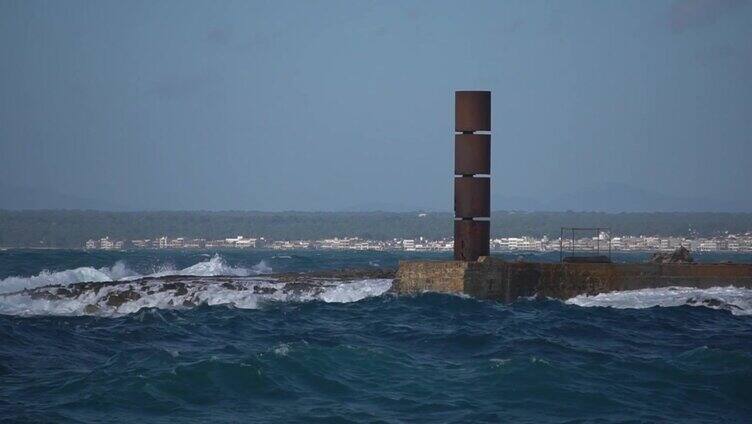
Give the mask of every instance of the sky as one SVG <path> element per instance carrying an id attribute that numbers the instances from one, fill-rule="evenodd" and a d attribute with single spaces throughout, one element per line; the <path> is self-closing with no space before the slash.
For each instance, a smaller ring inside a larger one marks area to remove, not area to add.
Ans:
<path id="1" fill-rule="evenodd" d="M 0 1 L 0 194 L 0 207 L 73 207 L 126 210 L 452 210 L 454 90 L 492 90 L 492 209 L 497 210 L 707 210 L 752 211 L 752 2 L 739 0 L 605 1 L 154 1 Z"/>

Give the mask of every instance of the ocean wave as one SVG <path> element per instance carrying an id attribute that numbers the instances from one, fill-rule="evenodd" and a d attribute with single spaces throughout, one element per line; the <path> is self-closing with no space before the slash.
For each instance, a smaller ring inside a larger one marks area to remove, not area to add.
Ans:
<path id="1" fill-rule="evenodd" d="M 111 267 L 96 268 L 90 267 L 81 267 L 73 269 L 55 272 L 43 271 L 36 276 L 28 277 L 13 276 L 0 280 L 0 293 L 7 293 L 49 285 L 65 285 L 82 282 L 107 282 L 130 278 L 138 278 L 140 275 L 128 268 L 124 262 L 118 261 Z"/>
<path id="2" fill-rule="evenodd" d="M 752 315 L 752 289 L 729 286 L 704 289 L 685 287 L 677 287 L 655 288 L 616 292 L 604 293 L 592 296 L 581 295 L 568 299 L 565 303 L 586 307 L 610 307 L 622 309 L 639 309 L 655 307 L 673 307 L 685 305 L 696 306 L 702 306 L 714 309 L 727 310 L 736 315 Z"/>
<path id="3" fill-rule="evenodd" d="M 234 276 L 241 277 L 255 275 L 267 274 L 272 272 L 272 268 L 263 260 L 258 263 L 249 269 L 241 267 L 234 267 L 229 265 L 219 254 L 216 254 L 207 261 L 200 262 L 186 268 L 179 270 L 168 269 L 147 275 L 148 277 L 181 276 Z"/>
<path id="4" fill-rule="evenodd" d="M 250 279 L 225 279 L 221 280 L 177 279 L 166 280 L 152 279 L 106 284 L 82 284 L 65 287 L 45 287 L 30 291 L 23 291 L 0 296 L 0 314 L 28 316 L 39 315 L 52 315 L 73 316 L 80 315 L 119 316 L 136 312 L 145 308 L 174 309 L 189 308 L 201 305 L 224 305 L 244 309 L 255 309 L 265 302 L 305 302 L 317 300 L 329 303 L 348 303 L 383 294 L 391 288 L 392 279 L 369 279 L 346 282 L 339 281 L 307 283 L 288 283 L 272 280 Z"/>
<path id="5" fill-rule="evenodd" d="M 263 260 L 249 269 L 247 268 L 230 266 L 219 254 L 215 254 L 210 259 L 182 269 L 175 269 L 170 265 L 163 265 L 161 269 L 153 273 L 145 275 L 140 274 L 129 268 L 125 262 L 121 261 L 116 262 L 112 267 L 95 268 L 91 267 L 83 267 L 56 272 L 44 271 L 32 277 L 13 276 L 0 280 L 0 293 L 10 293 L 22 290 L 42 287 L 48 285 L 59 285 L 64 286 L 77 283 L 90 282 L 106 282 L 134 280 L 145 277 L 190 276 L 235 276 L 240 277 L 267 274 L 272 272 L 272 268 Z"/>

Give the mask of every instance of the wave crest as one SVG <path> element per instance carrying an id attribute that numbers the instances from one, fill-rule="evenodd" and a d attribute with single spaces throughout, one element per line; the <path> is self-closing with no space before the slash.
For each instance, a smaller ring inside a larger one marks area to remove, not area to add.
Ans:
<path id="1" fill-rule="evenodd" d="M 12 276 L 0 281 L 0 293 L 6 293 L 45 286 L 46 285 L 66 285 L 83 282 L 107 282 L 136 277 L 140 277 L 140 275 L 128 268 L 126 264 L 122 261 L 118 261 L 111 267 L 103 267 L 98 269 L 91 267 L 81 267 L 73 269 L 55 272 L 43 271 L 36 276 L 28 277 Z"/>
<path id="2" fill-rule="evenodd" d="M 263 260 L 249 269 L 241 267 L 230 266 L 219 254 L 215 254 L 210 259 L 179 270 L 172 269 L 169 265 L 155 273 L 144 275 L 138 273 L 129 268 L 125 262 L 121 261 L 116 262 L 112 267 L 95 268 L 91 267 L 83 267 L 55 272 L 43 271 L 35 276 L 28 277 L 14 276 L 0 280 L 0 293 L 10 293 L 27 289 L 32 289 L 49 285 L 59 285 L 64 286 L 72 284 L 87 282 L 108 282 L 133 280 L 144 277 L 191 276 L 233 276 L 240 277 L 267 274 L 272 272 L 272 268 Z"/>
<path id="3" fill-rule="evenodd" d="M 604 293 L 593 296 L 581 295 L 568 299 L 564 303 L 586 307 L 610 307 L 622 309 L 643 309 L 657 306 L 662 307 L 672 307 L 685 305 L 696 306 L 703 306 L 714 309 L 728 310 L 735 315 L 752 315 L 752 289 L 740 288 L 731 286 L 703 289 L 684 287 L 676 287 L 654 288 L 628 291 Z"/>

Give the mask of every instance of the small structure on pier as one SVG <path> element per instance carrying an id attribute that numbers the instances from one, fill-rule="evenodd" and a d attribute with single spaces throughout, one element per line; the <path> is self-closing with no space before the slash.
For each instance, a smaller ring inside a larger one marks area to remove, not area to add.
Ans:
<path id="1" fill-rule="evenodd" d="M 606 227 L 561 227 L 559 242 L 559 256 L 560 262 L 575 263 L 611 263 L 611 229 Z M 583 246 L 577 246 L 577 233 L 583 233 L 594 234 L 591 240 L 595 241 Z M 572 236 L 565 239 L 565 235 L 569 236 L 570 232 Z"/>

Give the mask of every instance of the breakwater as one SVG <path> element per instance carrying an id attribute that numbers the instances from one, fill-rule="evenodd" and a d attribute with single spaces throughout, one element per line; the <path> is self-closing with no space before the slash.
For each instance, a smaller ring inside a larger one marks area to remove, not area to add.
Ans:
<path id="1" fill-rule="evenodd" d="M 393 290 L 403 294 L 424 292 L 461 293 L 478 298 L 510 302 L 522 297 L 541 296 L 559 299 L 566 299 L 581 295 L 594 295 L 608 292 L 674 286 L 705 288 L 725 285 L 752 288 L 752 264 L 709 263 L 699 264 L 664 264 L 642 263 L 621 264 L 609 263 L 557 263 L 511 262 L 491 257 L 482 257 L 477 261 L 401 261 Z"/>

